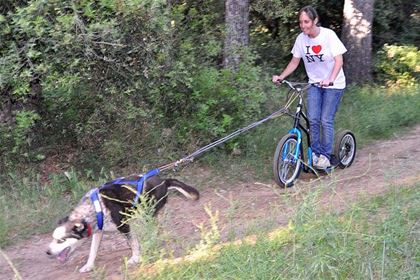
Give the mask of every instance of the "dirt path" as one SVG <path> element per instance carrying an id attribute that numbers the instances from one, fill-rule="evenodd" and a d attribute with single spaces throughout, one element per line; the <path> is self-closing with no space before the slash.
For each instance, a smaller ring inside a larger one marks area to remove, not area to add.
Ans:
<path id="1" fill-rule="evenodd" d="M 193 246 L 201 238 L 197 225 L 208 222 L 209 218 L 204 209 L 209 204 L 213 212 L 219 211 L 219 225 L 222 241 L 242 237 L 261 229 L 268 230 L 286 224 L 294 205 L 304 194 L 317 190 L 322 190 L 320 206 L 327 207 L 334 211 L 341 211 L 361 197 L 366 197 L 384 193 L 393 185 L 411 185 L 420 180 L 420 126 L 416 126 L 409 135 L 378 142 L 359 150 L 355 161 L 351 168 L 334 172 L 331 176 L 325 176 L 320 179 L 310 174 L 302 174 L 298 183 L 294 187 L 285 190 L 277 187 L 271 179 L 261 182 L 252 181 L 225 186 L 221 178 L 213 180 L 214 186 L 201 192 L 201 199 L 197 202 L 185 202 L 181 197 L 171 196 L 163 214 L 163 231 L 173 239 L 168 245 L 176 255 L 181 254 L 185 248 Z M 37 236 L 3 250 L 16 267 L 23 279 L 89 279 L 104 275 L 106 279 L 122 279 L 122 258 L 130 253 L 124 239 L 118 234 L 105 235 L 96 263 L 99 271 L 95 273 L 81 274 L 77 272 L 77 267 L 81 267 L 87 259 L 90 243 L 88 242 L 64 265 L 46 256 L 45 249 L 50 240 L 50 234 Z M 0 279 L 14 279 L 14 272 L 0 254 Z"/>

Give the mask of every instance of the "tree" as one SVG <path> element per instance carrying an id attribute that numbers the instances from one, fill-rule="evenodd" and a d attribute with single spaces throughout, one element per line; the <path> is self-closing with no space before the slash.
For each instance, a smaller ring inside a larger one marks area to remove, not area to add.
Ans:
<path id="1" fill-rule="evenodd" d="M 224 48 L 224 56 L 223 63 L 225 68 L 237 69 L 241 61 L 241 55 L 243 48 L 248 46 L 249 40 L 249 0 L 226 0 L 225 5 L 225 16 L 226 32 Z"/>
<path id="2" fill-rule="evenodd" d="M 348 51 L 344 56 L 345 61 L 344 66 L 348 83 L 361 83 L 372 80 L 372 76 L 371 72 L 372 66 L 372 29 L 374 6 L 374 0 L 345 0 L 343 15 L 344 19 L 341 38 L 348 50 Z"/>

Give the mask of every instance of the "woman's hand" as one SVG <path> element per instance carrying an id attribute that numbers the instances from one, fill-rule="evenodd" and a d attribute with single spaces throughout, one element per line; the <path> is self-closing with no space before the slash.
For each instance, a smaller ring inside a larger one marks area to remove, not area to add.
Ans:
<path id="1" fill-rule="evenodd" d="M 272 80 L 272 82 L 276 84 L 280 84 L 284 79 L 281 75 L 273 75 Z"/>
<path id="2" fill-rule="evenodd" d="M 333 81 L 329 79 L 325 79 L 325 80 L 320 81 L 319 85 L 322 87 L 326 87 L 331 86 L 333 85 Z"/>

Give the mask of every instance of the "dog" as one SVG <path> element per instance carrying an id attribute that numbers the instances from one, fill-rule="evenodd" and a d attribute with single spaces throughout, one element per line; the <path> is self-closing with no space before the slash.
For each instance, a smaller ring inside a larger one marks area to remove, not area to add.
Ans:
<path id="1" fill-rule="evenodd" d="M 130 225 L 125 222 L 127 215 L 137 204 L 145 200 L 138 200 L 139 194 L 139 190 L 133 187 L 133 183 L 139 182 L 143 177 L 135 175 L 126 178 L 122 178 L 106 183 L 99 188 L 92 190 L 85 194 L 79 203 L 68 216 L 58 222 L 58 226 L 52 234 L 53 240 L 49 245 L 46 253 L 52 257 L 56 256 L 59 261 L 63 262 L 67 260 L 71 253 L 75 251 L 85 240 L 92 236 L 92 241 L 88 259 L 85 265 L 79 269 L 79 272 L 86 272 L 90 271 L 94 268 L 94 264 L 104 231 L 118 231 L 126 237 L 132 252 L 132 257 L 128 260 L 128 264 L 134 264 L 139 262 L 140 256 L 140 245 L 135 235 L 130 233 Z M 163 179 L 156 175 L 145 180 L 141 192 L 146 198 L 146 202 L 152 200 L 154 209 L 153 210 L 155 216 L 167 201 L 168 190 L 175 189 L 187 198 L 191 200 L 199 200 L 199 194 L 198 190 L 176 179 Z"/>

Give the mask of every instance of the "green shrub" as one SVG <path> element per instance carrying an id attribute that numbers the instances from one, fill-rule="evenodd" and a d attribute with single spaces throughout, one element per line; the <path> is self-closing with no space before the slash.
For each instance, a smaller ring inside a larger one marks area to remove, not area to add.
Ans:
<path id="1" fill-rule="evenodd" d="M 418 47 L 413 46 L 391 45 L 385 44 L 382 49 L 377 54 L 375 60 L 375 67 L 378 79 L 384 82 L 389 86 L 413 86 L 418 83 L 420 76 L 420 51 Z"/>
<path id="2" fill-rule="evenodd" d="M 2 158 L 0 162 L 0 166 L 11 166 L 13 160 L 20 163 L 22 159 L 37 160 L 44 159 L 44 155 L 30 149 L 32 141 L 36 140 L 36 136 L 34 130 L 40 118 L 39 114 L 33 111 L 25 110 L 17 111 L 14 119 L 14 123 L 12 127 L 7 123 L 0 123 L 0 143 L 3 143 L 0 147 L 0 153 L 2 154 Z"/>
<path id="3" fill-rule="evenodd" d="M 261 115 L 263 111 L 263 105 L 266 99 L 266 95 L 264 91 L 264 82 L 260 81 L 261 73 L 260 69 L 250 64 L 244 63 L 238 72 L 232 72 L 229 70 L 219 70 L 215 68 L 209 67 L 198 70 L 192 79 L 191 86 L 191 92 L 188 97 L 189 101 L 176 118 L 176 127 L 178 132 L 179 141 L 188 142 L 192 140 L 199 145 L 208 144 L 213 140 L 226 135 L 246 125 L 251 121 L 257 120 Z M 238 143 L 238 138 L 226 144 L 231 148 Z"/>

